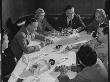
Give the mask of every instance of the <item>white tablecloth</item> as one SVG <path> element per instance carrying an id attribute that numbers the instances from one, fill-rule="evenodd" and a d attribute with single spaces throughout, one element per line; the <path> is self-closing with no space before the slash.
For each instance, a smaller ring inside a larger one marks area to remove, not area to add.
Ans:
<path id="1" fill-rule="evenodd" d="M 19 61 L 18 62 L 15 68 L 12 73 L 12 75 L 9 80 L 8 82 L 16 82 L 16 78 L 20 78 L 20 76 L 23 72 L 25 70 L 29 68 L 35 63 L 41 59 L 47 60 L 48 61 L 50 59 L 55 59 L 53 60 L 58 61 L 62 59 L 63 58 L 68 58 L 67 60 L 57 65 L 58 66 L 63 65 L 70 66 L 72 64 L 76 64 L 76 56 L 74 51 L 70 51 L 65 53 L 60 53 L 64 50 L 67 45 L 71 44 L 75 44 L 85 42 L 89 40 L 90 40 L 90 35 L 88 35 L 84 32 L 82 32 L 81 34 L 80 32 L 79 38 L 75 40 L 75 37 L 74 36 L 66 37 L 61 38 L 53 44 L 47 46 L 43 48 L 38 52 L 30 53 L 32 54 L 27 54 L 23 55 Z M 49 82 L 51 81 L 46 81 L 51 79 L 52 80 L 51 82 L 55 82 L 56 79 L 59 74 L 54 72 L 50 72 L 53 74 L 51 75 L 49 71 L 49 73 L 47 72 L 46 71 L 44 75 L 43 73 L 41 78 L 40 76 L 40 81 L 37 82 Z M 69 72 L 68 74 L 70 78 L 74 78 L 76 75 L 76 73 L 75 72 Z M 63 47 L 59 50 L 57 50 L 55 49 L 56 45 L 62 45 Z M 29 80 L 29 77 L 30 77 L 32 80 L 33 76 L 30 76 L 28 77 Z M 26 81 L 24 79 L 24 82 L 27 82 L 30 80 L 27 81 L 27 78 Z M 48 78 L 46 79 L 44 79 L 44 77 Z M 29 82 L 33 82 L 35 81 L 31 81 Z M 73 75 L 71 74 L 73 73 Z M 14 79 L 13 77 L 14 75 Z M 42 77 L 43 79 L 41 79 Z"/>

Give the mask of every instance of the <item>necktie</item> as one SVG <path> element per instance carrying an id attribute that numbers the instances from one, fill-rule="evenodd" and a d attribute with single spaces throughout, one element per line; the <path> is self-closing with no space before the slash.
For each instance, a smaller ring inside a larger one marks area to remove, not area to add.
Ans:
<path id="1" fill-rule="evenodd" d="M 72 23 L 70 19 L 68 26 L 69 27 L 73 26 L 72 25 Z"/>

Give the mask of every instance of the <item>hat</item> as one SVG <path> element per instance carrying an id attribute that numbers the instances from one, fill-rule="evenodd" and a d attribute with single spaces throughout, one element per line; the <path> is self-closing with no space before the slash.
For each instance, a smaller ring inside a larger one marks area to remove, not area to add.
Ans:
<path id="1" fill-rule="evenodd" d="M 45 13 L 43 9 L 42 8 L 38 8 L 35 12 L 35 14 Z"/>

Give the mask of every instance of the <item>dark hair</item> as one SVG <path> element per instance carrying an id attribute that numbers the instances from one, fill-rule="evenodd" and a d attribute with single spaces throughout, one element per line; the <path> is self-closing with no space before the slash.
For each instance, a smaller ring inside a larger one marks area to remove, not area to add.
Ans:
<path id="1" fill-rule="evenodd" d="M 32 22 L 36 22 L 36 19 L 34 18 L 28 18 L 25 23 L 25 26 L 29 26 L 27 25 L 34 23 Z"/>
<path id="2" fill-rule="evenodd" d="M 96 50 L 94 50 L 88 45 L 82 45 L 76 54 L 79 60 L 81 60 L 82 63 L 87 66 L 91 66 L 95 64 L 96 64 L 97 59 L 97 55 L 95 51 Z"/>
<path id="3" fill-rule="evenodd" d="M 56 64 L 55 63 L 55 60 L 53 59 L 49 59 L 49 63 L 52 65 Z"/>
<path id="4" fill-rule="evenodd" d="M 109 27 L 105 27 L 102 32 L 105 34 L 103 35 L 108 34 L 109 34 Z"/>
<path id="5" fill-rule="evenodd" d="M 71 5 L 70 5 L 66 6 L 66 8 L 64 9 L 64 13 L 65 12 L 69 9 L 75 8 Z"/>

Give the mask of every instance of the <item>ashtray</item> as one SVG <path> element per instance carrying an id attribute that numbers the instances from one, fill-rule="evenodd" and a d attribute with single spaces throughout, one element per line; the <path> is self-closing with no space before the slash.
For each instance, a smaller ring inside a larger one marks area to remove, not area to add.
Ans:
<path id="1" fill-rule="evenodd" d="M 63 45 L 58 45 L 57 44 L 56 49 L 60 49 L 62 46 Z"/>

